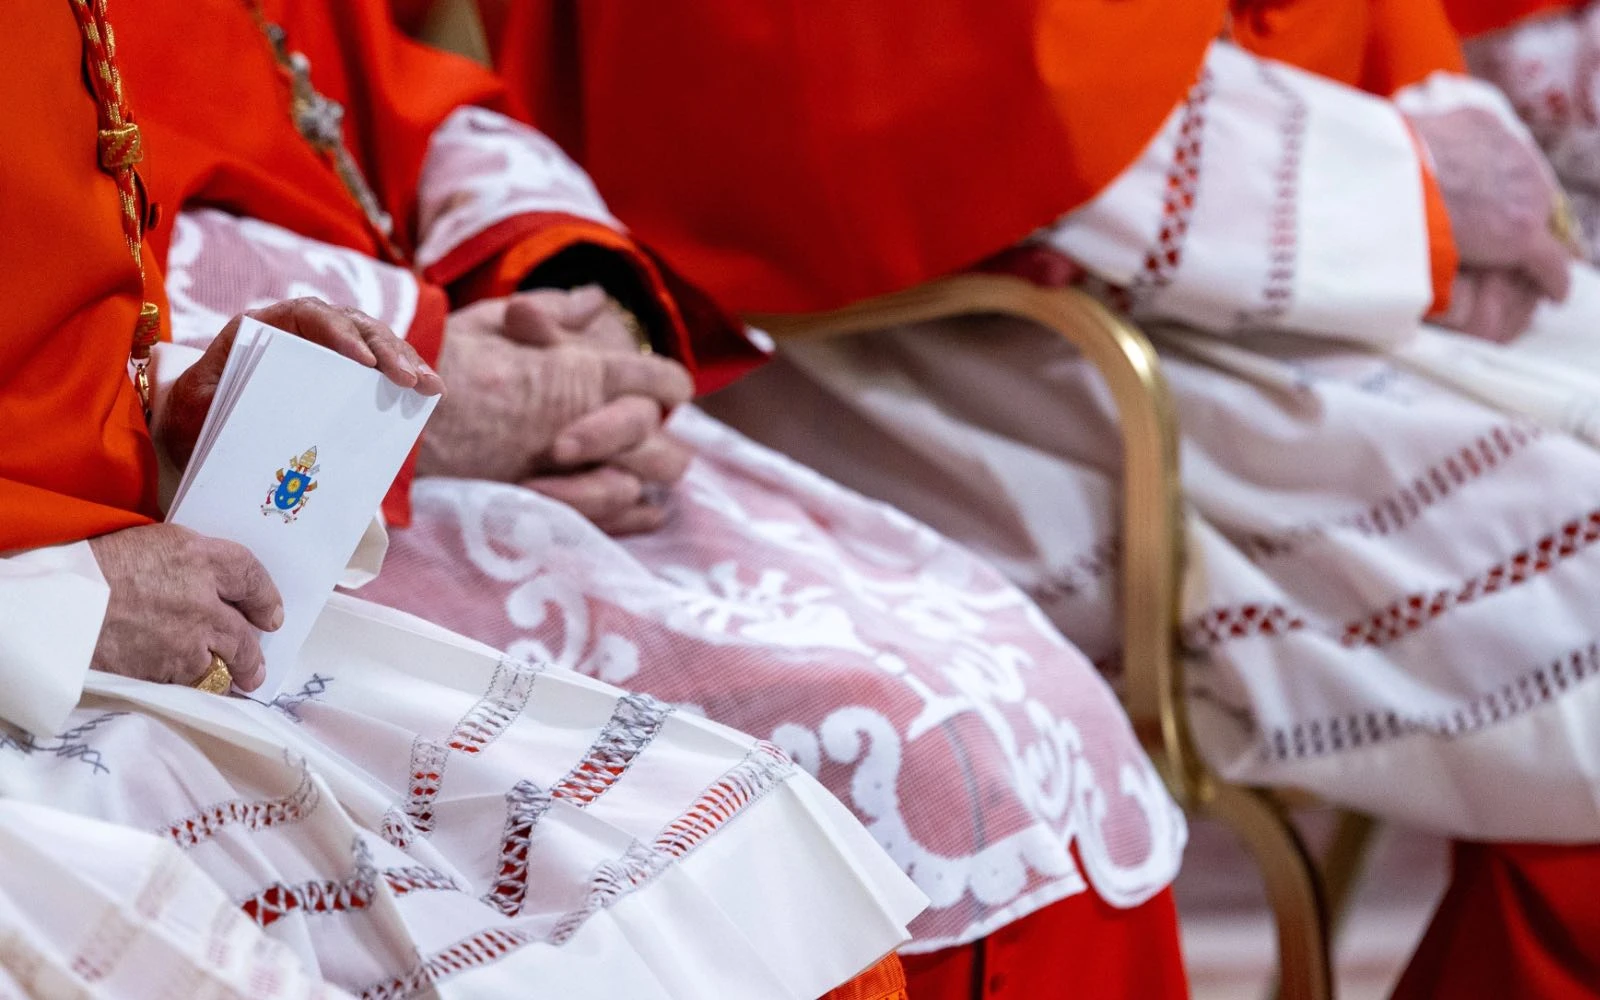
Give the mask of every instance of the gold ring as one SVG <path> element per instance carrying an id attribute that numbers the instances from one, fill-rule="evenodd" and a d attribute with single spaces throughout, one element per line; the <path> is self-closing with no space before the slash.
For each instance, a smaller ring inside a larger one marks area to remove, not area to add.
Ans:
<path id="1" fill-rule="evenodd" d="M 1569 197 L 1563 191 L 1558 191 L 1555 200 L 1550 219 L 1550 228 L 1553 235 L 1578 257 L 1587 258 L 1581 239 L 1581 226 L 1578 222 Z"/>
<path id="2" fill-rule="evenodd" d="M 208 672 L 192 686 L 202 691 L 213 694 L 225 694 L 231 689 L 232 685 L 231 673 L 225 660 L 213 651 Z"/>

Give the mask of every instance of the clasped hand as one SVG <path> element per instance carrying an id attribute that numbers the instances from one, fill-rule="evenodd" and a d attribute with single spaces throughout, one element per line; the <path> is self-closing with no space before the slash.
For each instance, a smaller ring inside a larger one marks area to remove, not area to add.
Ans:
<path id="1" fill-rule="evenodd" d="M 662 430 L 666 412 L 691 398 L 693 384 L 682 365 L 660 356 L 641 354 L 603 292 L 594 285 L 570 291 L 543 290 L 480 302 L 453 313 L 448 322 L 439 366 L 451 392 L 436 411 L 422 442 L 418 473 L 517 482 L 570 505 L 608 533 L 621 534 L 651 530 L 663 523 L 664 513 L 649 487 L 670 485 L 683 475 L 690 458 L 686 449 Z"/>
<path id="2" fill-rule="evenodd" d="M 1444 326 L 1497 342 L 1510 341 L 1526 330 L 1541 300 L 1563 301 L 1568 293 L 1573 252 L 1551 228 L 1560 193 L 1552 172 L 1539 151 L 1485 109 L 1463 108 L 1442 113 L 1415 116 L 1410 120 L 1429 150 L 1459 256 L 1459 269 L 1452 287 L 1450 308 L 1437 320 Z"/>
<path id="3" fill-rule="evenodd" d="M 102 535 L 89 542 L 111 593 L 91 664 L 94 669 L 157 682 L 192 684 L 207 674 L 213 655 L 222 657 L 240 689 L 255 690 L 266 677 L 257 630 L 274 631 L 284 618 L 280 594 L 262 566 L 247 549 L 234 543 L 206 537 L 176 525 L 155 524 Z M 394 383 L 432 396 L 444 390 L 440 376 L 420 360 L 413 349 L 382 324 L 358 312 L 300 298 L 250 313 L 263 322 L 312 341 L 383 373 Z M 180 466 L 190 457 L 240 324 L 237 317 L 218 335 L 201 358 L 174 383 L 168 399 L 160 444 Z"/>

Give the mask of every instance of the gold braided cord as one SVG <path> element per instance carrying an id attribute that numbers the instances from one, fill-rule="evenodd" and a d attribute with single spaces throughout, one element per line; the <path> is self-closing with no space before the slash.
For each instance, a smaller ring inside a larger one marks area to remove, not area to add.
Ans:
<path id="1" fill-rule="evenodd" d="M 142 282 L 146 281 L 142 252 L 144 236 L 143 200 L 135 167 L 142 158 L 142 141 L 126 102 L 120 73 L 115 60 L 115 37 L 107 14 L 107 0 L 69 0 L 83 39 L 91 89 L 96 100 L 99 121 L 98 152 L 100 165 L 116 182 L 125 240 Z M 151 348 L 159 337 L 160 317 L 158 306 L 144 300 L 134 328 L 130 354 L 135 382 L 148 416 L 149 384 L 147 365 Z"/>

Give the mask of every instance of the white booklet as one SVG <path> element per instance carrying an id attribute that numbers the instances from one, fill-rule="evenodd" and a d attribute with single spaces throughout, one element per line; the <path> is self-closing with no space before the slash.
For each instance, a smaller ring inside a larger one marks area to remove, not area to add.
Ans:
<path id="1" fill-rule="evenodd" d="M 244 545 L 260 560 L 282 595 L 285 621 L 276 632 L 261 634 L 268 679 L 253 697 L 272 699 L 292 667 L 300 649 L 438 400 L 393 384 L 381 373 L 298 337 L 246 317 L 241 324 L 195 448 L 169 510 L 167 522 Z"/>

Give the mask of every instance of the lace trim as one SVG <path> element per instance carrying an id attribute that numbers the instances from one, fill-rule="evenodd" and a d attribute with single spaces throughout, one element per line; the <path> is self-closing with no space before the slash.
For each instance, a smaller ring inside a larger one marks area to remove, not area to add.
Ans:
<path id="1" fill-rule="evenodd" d="M 650 882 L 673 863 L 684 858 L 732 818 L 794 772 L 795 764 L 775 745 L 762 741 L 707 789 L 688 810 L 661 830 L 649 846 L 635 843 L 620 858 L 603 864 L 594 871 L 584 906 L 563 916 L 554 926 L 548 939 L 558 945 L 569 939 L 589 917 Z"/>
<path id="2" fill-rule="evenodd" d="M 374 865 L 370 849 L 358 838 L 353 847 L 354 873 L 344 880 L 311 880 L 295 885 L 276 882 L 238 904 L 244 914 L 261 927 L 269 926 L 290 913 L 323 914 L 356 911 L 370 908 L 382 884 L 396 897 L 422 891 L 466 891 L 451 875 L 430 867 L 416 866 L 379 870 Z"/>
<path id="3" fill-rule="evenodd" d="M 177 821 L 161 831 L 179 847 L 187 849 L 208 841 L 228 826 L 240 826 L 253 832 L 300 821 L 315 810 L 320 800 L 319 793 L 308 768 L 302 764 L 299 781 L 294 790 L 282 798 L 271 800 L 231 800 L 211 806 L 187 818 Z"/>
<path id="4" fill-rule="evenodd" d="M 1581 553 L 1600 540 L 1600 509 L 1596 509 L 1544 536 L 1529 547 L 1452 587 L 1404 596 L 1363 617 L 1347 622 L 1338 630 L 1339 642 L 1346 647 L 1384 647 L 1417 631 L 1455 609 L 1532 580 Z M 1308 618 L 1285 606 L 1251 603 L 1233 607 L 1210 608 L 1184 627 L 1184 641 L 1191 650 L 1202 651 L 1232 640 L 1260 636 L 1278 636 L 1311 628 Z"/>
<path id="5" fill-rule="evenodd" d="M 410 765 L 409 795 L 404 811 L 414 833 L 426 836 L 434 829 L 434 805 L 442 784 L 443 774 L 451 751 L 476 755 L 497 739 L 523 711 L 542 667 L 504 657 L 497 666 L 484 696 L 468 711 L 443 743 L 418 737 L 413 744 Z"/>
<path id="6" fill-rule="evenodd" d="M 508 916 L 520 914 L 527 890 L 527 863 L 531 838 L 537 824 L 555 799 L 565 800 L 582 809 L 609 791 L 654 739 L 672 710 L 670 706 L 648 695 L 633 693 L 620 697 L 612 715 L 584 757 L 547 793 L 528 781 L 520 781 L 506 794 L 507 817 L 496 881 L 482 899 Z"/>
<path id="7" fill-rule="evenodd" d="M 646 884 L 700 844 L 720 826 L 794 772 L 795 764 L 775 746 L 763 741 L 705 790 L 687 812 L 662 829 L 650 846 L 635 843 L 619 858 L 599 865 L 592 876 L 584 906 L 561 917 L 544 938 L 525 930 L 490 929 L 477 933 L 428 958 L 407 973 L 360 991 L 361 1000 L 399 1000 L 424 990 L 446 978 L 501 959 L 521 947 L 540 942 L 558 945 L 570 939 L 589 917 Z M 537 802 L 537 795 L 527 796 L 524 803 Z"/>
<path id="8" fill-rule="evenodd" d="M 538 941 L 539 937 L 530 931 L 495 928 L 482 931 L 454 944 L 426 959 L 411 971 L 387 981 L 364 988 L 358 996 L 363 1000 L 403 1000 L 427 989 L 432 985 L 462 972 L 500 960 L 519 948 Z"/>

